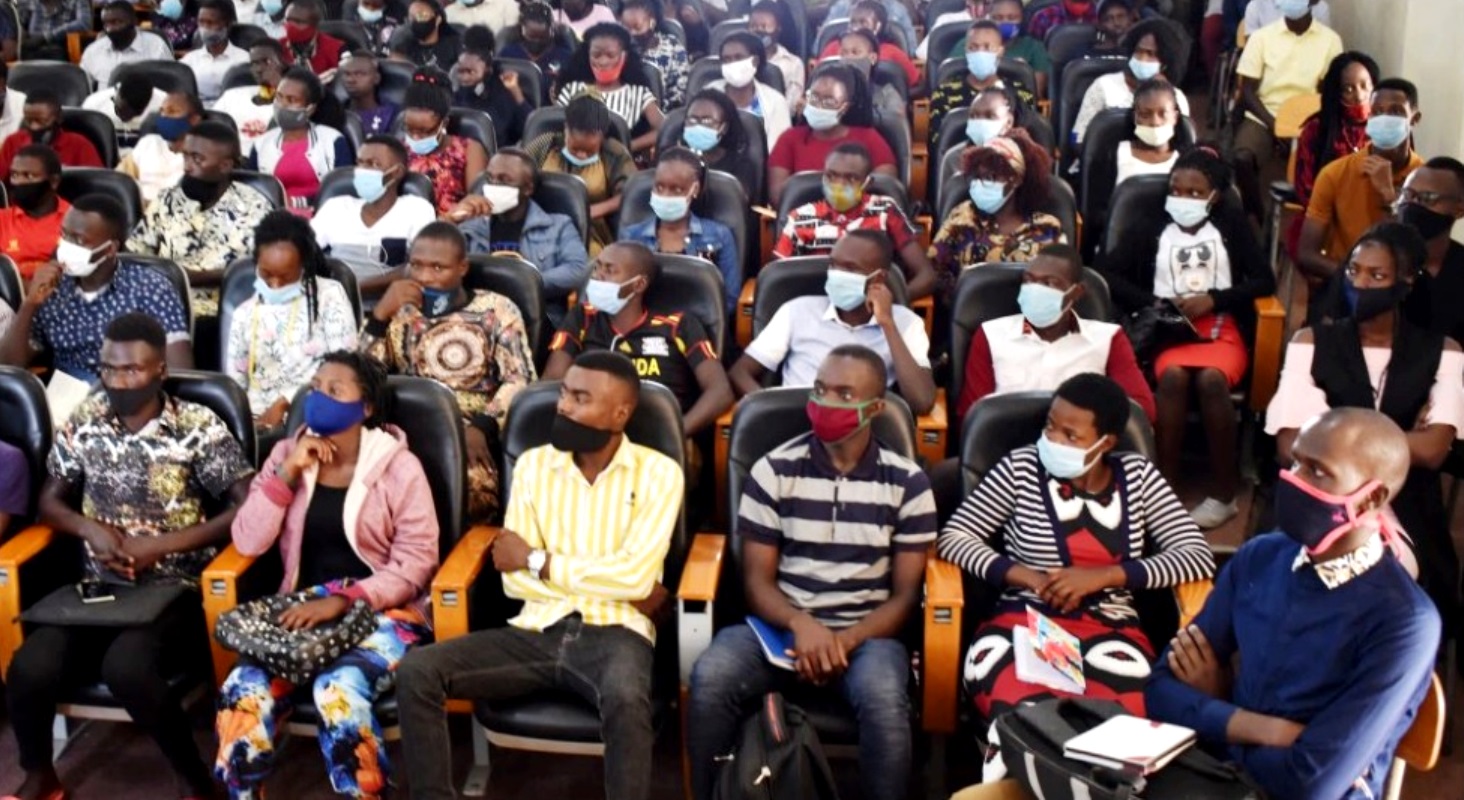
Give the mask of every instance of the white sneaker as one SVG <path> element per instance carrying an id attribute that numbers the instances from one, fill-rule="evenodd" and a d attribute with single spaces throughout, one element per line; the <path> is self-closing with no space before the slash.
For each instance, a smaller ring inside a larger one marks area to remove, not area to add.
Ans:
<path id="1" fill-rule="evenodd" d="M 1207 530 L 1217 528 L 1238 514 L 1238 504 L 1233 501 L 1226 503 L 1214 498 L 1206 498 L 1190 512 L 1193 519 L 1200 528 Z"/>

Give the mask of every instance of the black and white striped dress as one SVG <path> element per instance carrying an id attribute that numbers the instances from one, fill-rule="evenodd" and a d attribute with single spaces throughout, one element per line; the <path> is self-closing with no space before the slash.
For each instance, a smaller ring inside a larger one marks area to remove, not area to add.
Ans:
<path id="1" fill-rule="evenodd" d="M 633 133 L 642 120 L 646 108 L 657 102 L 657 98 L 647 87 L 630 84 L 624 84 L 618 88 L 608 92 L 600 91 L 599 96 L 610 111 L 625 120 Z M 556 101 L 558 105 L 565 106 L 574 98 L 591 87 L 586 83 L 575 81 L 567 84 L 561 88 Z"/>

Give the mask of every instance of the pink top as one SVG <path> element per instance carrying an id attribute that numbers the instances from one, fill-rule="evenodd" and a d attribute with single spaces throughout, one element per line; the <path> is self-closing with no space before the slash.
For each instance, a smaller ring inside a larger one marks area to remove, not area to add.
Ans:
<path id="1" fill-rule="evenodd" d="M 1314 353 L 1314 344 L 1293 342 L 1288 345 L 1278 387 L 1266 411 L 1266 433 L 1274 435 L 1285 429 L 1298 429 L 1312 418 L 1330 409 L 1324 391 L 1315 384 L 1311 375 Z M 1446 350 L 1441 355 L 1434 384 L 1430 392 L 1426 424 L 1441 424 L 1454 426 L 1456 438 L 1464 438 L 1464 377 L 1464 352 Z M 1391 349 L 1370 347 L 1362 350 L 1372 384 L 1379 399 L 1392 353 Z"/>
<path id="2" fill-rule="evenodd" d="M 308 137 L 293 141 L 286 140 L 281 142 L 282 154 L 274 170 L 274 174 L 284 187 L 289 208 L 293 213 L 309 218 L 312 214 L 311 206 L 320 188 L 320 179 L 307 157 Z"/>

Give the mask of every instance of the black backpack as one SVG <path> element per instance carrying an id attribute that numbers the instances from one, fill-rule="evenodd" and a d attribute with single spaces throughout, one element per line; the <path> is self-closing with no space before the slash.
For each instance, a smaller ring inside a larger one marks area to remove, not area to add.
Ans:
<path id="1" fill-rule="evenodd" d="M 719 758 L 720 769 L 712 800 L 839 800 L 831 773 L 814 730 L 801 709 L 786 704 L 780 694 L 773 692 L 762 697 L 757 713 L 743 722 L 736 750 L 727 756 Z"/>

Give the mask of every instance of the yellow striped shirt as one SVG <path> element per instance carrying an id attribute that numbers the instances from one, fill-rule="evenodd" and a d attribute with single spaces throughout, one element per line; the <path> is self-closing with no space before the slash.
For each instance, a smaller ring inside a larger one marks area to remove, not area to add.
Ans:
<path id="1" fill-rule="evenodd" d="M 633 608 L 630 602 L 647 598 L 660 576 L 683 501 L 684 475 L 678 464 L 660 452 L 623 439 L 609 465 L 591 485 L 573 462 L 573 455 L 545 445 L 528 451 L 515 464 L 504 527 L 519 534 L 533 548 L 546 550 L 550 556 L 547 582 L 525 570 L 503 575 L 506 595 L 526 601 L 522 612 L 509 623 L 523 629 L 541 631 L 577 611 L 588 625 L 622 625 L 655 643 L 653 622 Z"/>

